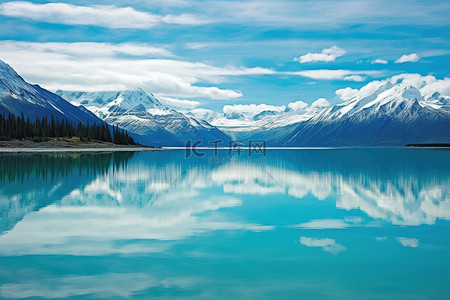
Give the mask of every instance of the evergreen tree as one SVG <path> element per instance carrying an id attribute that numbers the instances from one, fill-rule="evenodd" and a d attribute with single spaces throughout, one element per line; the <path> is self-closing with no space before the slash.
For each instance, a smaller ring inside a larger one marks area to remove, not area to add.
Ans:
<path id="1" fill-rule="evenodd" d="M 117 144 L 132 145 L 136 144 L 133 138 L 123 129 L 120 130 L 117 126 L 112 126 L 112 136 L 110 127 L 106 123 L 89 125 L 89 123 L 85 125 L 80 122 L 76 126 L 69 121 L 56 119 L 52 116 L 49 121 L 45 116 L 43 119 L 36 118 L 33 123 L 29 118 L 25 118 L 23 114 L 18 117 L 10 113 L 7 117 L 4 115 L 0 115 L 0 140 L 22 139 L 27 138 L 37 140 L 44 140 L 49 137 L 67 138 L 78 137 L 82 140 L 92 140 L 110 142 Z"/>

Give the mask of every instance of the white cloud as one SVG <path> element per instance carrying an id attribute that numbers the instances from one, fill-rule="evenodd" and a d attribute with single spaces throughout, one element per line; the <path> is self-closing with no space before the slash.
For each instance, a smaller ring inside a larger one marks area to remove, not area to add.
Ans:
<path id="1" fill-rule="evenodd" d="M 156 96 L 160 101 L 169 106 L 173 106 L 181 108 L 185 108 L 192 109 L 200 105 L 201 103 L 197 101 L 189 100 L 185 100 L 167 97 L 162 96 L 160 95 L 156 95 Z"/>
<path id="2" fill-rule="evenodd" d="M 170 24 L 191 25 L 199 25 L 208 23 L 211 21 L 204 19 L 200 19 L 196 16 L 188 14 L 183 14 L 179 15 L 167 15 L 161 18 L 162 22 L 165 23 Z"/>
<path id="3" fill-rule="evenodd" d="M 346 250 L 346 247 L 342 245 L 337 243 L 334 239 L 328 238 L 317 238 L 303 237 L 303 235 L 300 239 L 300 243 L 308 247 L 317 247 L 321 248 L 325 251 L 331 253 L 335 255 L 341 252 Z"/>
<path id="4" fill-rule="evenodd" d="M 436 91 L 440 93 L 441 95 L 450 96 L 450 78 L 438 79 L 434 78 L 431 75 L 432 79 L 428 81 L 426 85 L 421 88 L 421 92 L 423 95 L 430 96 Z"/>
<path id="5" fill-rule="evenodd" d="M 227 76 L 238 76 L 268 74 L 275 74 L 273 70 L 261 68 L 250 68 L 229 66 L 225 67 L 217 67 L 204 63 L 184 61 L 177 59 L 171 59 L 153 58 L 157 56 L 171 56 L 170 52 L 161 48 L 156 48 L 145 44 L 71 43 L 42 43 L 3 41 L 0 44 L 0 57 L 8 63 L 29 82 L 37 83 L 50 90 L 95 91 L 110 91 L 134 89 L 140 87 L 166 97 L 173 98 L 206 98 L 223 100 L 237 98 L 243 96 L 240 91 L 225 89 L 215 86 L 207 86 L 211 83 L 216 84 L 224 82 Z"/>
<path id="6" fill-rule="evenodd" d="M 185 44 L 185 48 L 190 49 L 196 50 L 201 49 L 208 47 L 208 44 L 206 43 L 190 42 L 192 43 L 187 43 Z"/>
<path id="7" fill-rule="evenodd" d="M 380 237 L 375 237 L 375 239 L 377 242 L 381 242 L 386 240 L 389 239 L 385 236 L 378 236 Z"/>
<path id="8" fill-rule="evenodd" d="M 399 242 L 405 247 L 417 248 L 419 244 L 419 240 L 415 238 L 397 237 L 397 241 Z"/>
<path id="9" fill-rule="evenodd" d="M 350 100 L 351 99 L 358 95 L 359 90 L 348 87 L 347 88 L 335 90 L 337 91 L 335 92 L 338 97 L 344 101 Z"/>
<path id="10" fill-rule="evenodd" d="M 311 104 L 311 107 L 316 108 L 328 107 L 332 105 L 324 98 L 320 98 L 318 99 Z"/>
<path id="11" fill-rule="evenodd" d="M 254 104 L 244 105 L 239 104 L 237 105 L 225 105 L 223 108 L 223 112 L 227 114 L 232 113 L 243 113 L 253 115 L 255 115 L 264 111 L 268 111 L 281 112 L 285 110 L 287 108 L 283 105 L 284 106 L 276 106 L 264 104 L 260 104 L 258 105 Z"/>
<path id="12" fill-rule="evenodd" d="M 302 110 L 308 107 L 308 104 L 302 101 L 295 101 L 297 102 L 292 102 L 288 104 L 288 107 L 293 110 Z"/>
<path id="13" fill-rule="evenodd" d="M 379 71 L 373 71 L 367 70 L 359 71 L 339 69 L 336 70 L 320 69 L 318 70 L 310 70 L 291 72 L 287 72 L 287 74 L 294 75 L 320 80 L 344 80 L 361 81 L 363 75 L 370 76 L 376 76 L 382 73 Z M 357 77 L 350 77 L 355 75 L 360 75 Z"/>
<path id="14" fill-rule="evenodd" d="M 46 53 L 57 53 L 63 55 L 67 55 L 75 57 L 113 57 L 119 55 L 150 57 L 175 57 L 171 52 L 163 48 L 151 46 L 143 43 L 123 43 L 115 44 L 107 43 L 85 42 L 66 43 L 58 42 L 41 43 L 35 42 L 7 41 L 0 41 L 0 46 L 3 52 L 13 51 L 18 52 L 25 52 L 30 51 Z"/>
<path id="15" fill-rule="evenodd" d="M 160 23 L 190 25 L 205 24 L 207 21 L 191 15 L 184 14 L 176 16 L 170 15 L 162 16 L 139 11 L 131 7 L 99 6 L 101 5 L 87 6 L 80 6 L 63 3 L 56 3 L 38 4 L 22 1 L 16 1 L 12 2 L 7 2 L 0 5 L 0 14 L 11 17 L 27 18 L 37 21 L 52 23 L 72 25 L 91 25 L 112 28 L 148 28 L 156 25 Z"/>
<path id="16" fill-rule="evenodd" d="M 398 59 L 394 62 L 397 63 L 414 62 L 416 62 L 421 58 L 415 53 L 414 53 L 407 55 L 403 55 Z"/>
<path id="17" fill-rule="evenodd" d="M 362 82 L 366 80 L 366 77 L 359 75 L 351 75 L 344 77 L 344 80 L 347 81 Z"/>
<path id="18" fill-rule="evenodd" d="M 332 46 L 331 48 L 327 48 L 323 49 L 321 53 L 308 53 L 299 57 L 294 58 L 294 61 L 297 61 L 301 63 L 317 62 L 321 61 L 322 62 L 330 62 L 335 61 L 337 57 L 339 57 L 343 56 L 346 52 L 347 51 L 337 46 Z"/>
<path id="19" fill-rule="evenodd" d="M 377 59 L 371 61 L 371 64 L 386 64 L 389 62 L 386 60 L 377 58 Z"/>
<path id="20" fill-rule="evenodd" d="M 335 29 L 344 25 L 365 24 L 380 24 L 380 19 L 385 24 L 433 24 L 441 26 L 449 23 L 448 16 L 448 5 L 444 3 L 434 3 L 434 5 L 417 1 L 412 2 L 403 0 L 394 2 L 386 0 L 370 1 L 357 1 L 349 0 L 333 1 L 329 0 L 321 1 L 293 1 L 281 0 L 279 1 L 215 1 L 209 2 L 208 11 L 212 17 L 222 22 L 279 26 L 291 28 L 330 28 Z M 425 15 L 434 16 L 429 18 L 419 17 Z M 385 7 L 390 7 L 389 11 Z"/>

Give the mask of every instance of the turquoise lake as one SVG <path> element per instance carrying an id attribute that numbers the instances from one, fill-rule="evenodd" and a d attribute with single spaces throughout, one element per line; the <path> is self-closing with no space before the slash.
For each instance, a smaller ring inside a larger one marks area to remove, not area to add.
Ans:
<path id="1" fill-rule="evenodd" d="M 450 289 L 450 151 L 445 149 L 399 149 L 331 149 L 267 150 L 267 154 L 257 153 L 201 150 L 202 158 L 180 150 L 149 152 L 0 154 L 0 298 L 102 299 L 449 299 Z"/>

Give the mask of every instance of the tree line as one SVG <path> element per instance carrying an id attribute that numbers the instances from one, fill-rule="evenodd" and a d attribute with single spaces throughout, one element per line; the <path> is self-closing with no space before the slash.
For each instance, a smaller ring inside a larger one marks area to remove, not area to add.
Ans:
<path id="1" fill-rule="evenodd" d="M 50 180 L 52 183 L 55 179 L 68 178 L 85 178 L 91 176 L 103 175 L 110 171 L 114 172 L 126 167 L 129 161 L 133 156 L 135 152 L 126 152 L 86 153 L 62 153 L 56 152 L 54 153 L 0 153 L 0 184 L 3 182 L 17 182 L 32 181 L 37 179 Z"/>
<path id="2" fill-rule="evenodd" d="M 113 125 L 112 132 L 106 123 L 98 124 L 82 124 L 74 125 L 71 121 L 55 119 L 52 115 L 50 119 L 44 116 L 42 119 L 37 118 L 33 123 L 29 118 L 25 118 L 23 114 L 16 116 L 10 113 L 7 117 L 0 114 L 0 140 L 25 139 L 30 139 L 36 141 L 44 141 L 50 138 L 66 138 L 79 137 L 81 141 L 97 141 L 110 142 L 115 144 L 128 145 L 135 145 L 136 143 L 132 137 L 125 131 Z"/>

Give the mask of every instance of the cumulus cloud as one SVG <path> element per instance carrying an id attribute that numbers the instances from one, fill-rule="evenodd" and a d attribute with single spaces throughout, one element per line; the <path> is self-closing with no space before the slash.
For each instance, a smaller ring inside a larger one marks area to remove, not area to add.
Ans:
<path id="1" fill-rule="evenodd" d="M 397 237 L 397 241 L 403 245 L 405 247 L 417 248 L 419 244 L 419 240 L 415 238 Z"/>
<path id="2" fill-rule="evenodd" d="M 311 107 L 316 108 L 328 107 L 332 105 L 324 98 L 320 98 L 318 99 L 311 104 Z"/>
<path id="3" fill-rule="evenodd" d="M 346 247 L 342 245 L 337 243 L 334 239 L 328 238 L 317 238 L 303 237 L 303 235 L 300 239 L 300 243 L 308 247 L 318 247 L 323 249 L 323 251 L 328 252 L 334 255 L 346 250 Z"/>
<path id="4" fill-rule="evenodd" d="M 238 76 L 268 74 L 275 74 L 273 70 L 261 68 L 250 68 L 229 66 L 225 67 L 218 67 L 203 63 L 185 61 L 171 57 L 171 53 L 164 49 L 143 44 L 73 43 L 39 43 L 8 41 L 2 41 L 0 45 L 0 56 L 28 81 L 40 84 L 51 90 L 59 89 L 73 91 L 109 91 L 133 89 L 141 87 L 165 97 L 174 98 L 206 98 L 224 100 L 237 98 L 243 96 L 240 91 L 225 89 L 215 86 L 207 86 L 212 84 L 216 85 L 224 82 L 227 76 Z M 163 59 L 159 56 L 169 56 Z"/>
<path id="5" fill-rule="evenodd" d="M 336 90 L 336 94 L 341 100 L 346 101 L 351 99 L 358 95 L 359 90 L 348 87 L 345 88 Z"/>
<path id="6" fill-rule="evenodd" d="M 366 79 L 362 76 L 376 76 L 382 73 L 378 71 L 365 70 L 361 71 L 348 70 L 340 69 L 335 70 L 323 69 L 317 70 L 309 70 L 293 72 L 289 72 L 286 74 L 296 75 L 313 79 L 322 80 L 337 80 L 356 81 L 358 82 Z"/>
<path id="7" fill-rule="evenodd" d="M 297 102 L 292 102 L 288 104 L 288 107 L 293 110 L 302 110 L 308 107 L 308 104 L 302 101 L 295 101 Z"/>
<path id="8" fill-rule="evenodd" d="M 321 53 L 308 53 L 299 57 L 294 58 L 294 61 L 297 61 L 301 63 L 318 62 L 332 62 L 336 60 L 336 58 L 343 56 L 346 52 L 347 51 L 337 46 L 332 46 L 331 48 L 327 48 L 323 49 Z"/>
<path id="9" fill-rule="evenodd" d="M 131 7 L 121 7 L 96 5 L 92 6 L 80 6 L 64 3 L 56 3 L 38 4 L 22 1 L 5 2 L 0 5 L 0 14 L 10 17 L 20 17 L 42 22 L 72 25 L 91 25 L 112 28 L 134 28 L 141 29 L 151 27 L 161 23 L 188 25 L 195 25 L 207 23 L 207 21 L 188 14 L 162 16 L 145 12 L 138 11 Z"/>
<path id="10" fill-rule="evenodd" d="M 414 53 L 407 55 L 403 55 L 398 59 L 394 62 L 397 63 L 414 62 L 416 62 L 421 58 L 415 53 Z"/>
<path id="11" fill-rule="evenodd" d="M 389 62 L 386 60 L 377 58 L 377 59 L 372 60 L 371 63 L 372 64 L 386 64 Z"/>

